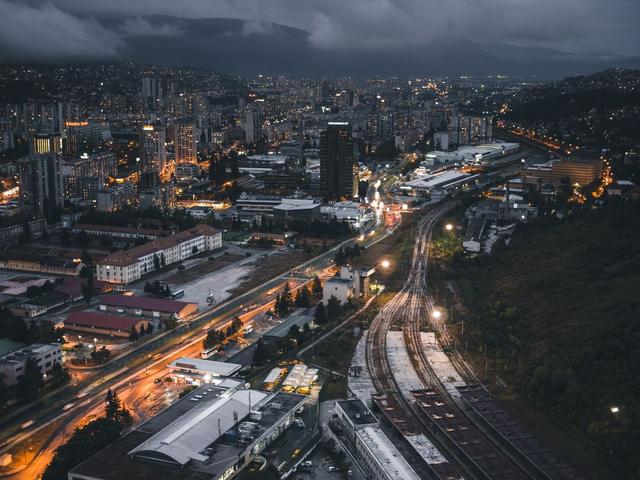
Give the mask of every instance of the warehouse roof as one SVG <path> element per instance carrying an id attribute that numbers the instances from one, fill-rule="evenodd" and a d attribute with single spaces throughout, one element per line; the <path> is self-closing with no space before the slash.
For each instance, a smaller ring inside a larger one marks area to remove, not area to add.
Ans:
<path id="1" fill-rule="evenodd" d="M 120 330 L 129 331 L 133 327 L 137 325 L 142 321 L 147 321 L 143 319 L 123 316 L 108 315 L 94 312 L 75 311 L 70 314 L 64 322 L 65 325 L 73 325 L 100 328 L 115 330 Z"/>
<path id="2" fill-rule="evenodd" d="M 101 305 L 112 306 L 118 306 L 170 313 L 179 313 L 185 308 L 193 304 L 194 303 L 183 302 L 157 298 L 143 297 L 120 295 L 106 295 L 101 298 L 100 303 Z"/>

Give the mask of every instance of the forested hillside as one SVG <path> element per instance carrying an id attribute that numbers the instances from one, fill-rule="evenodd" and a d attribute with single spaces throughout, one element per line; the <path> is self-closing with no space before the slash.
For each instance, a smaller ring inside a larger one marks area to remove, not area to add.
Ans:
<path id="1" fill-rule="evenodd" d="M 568 432 L 580 445 L 598 454 L 623 479 L 640 479 L 640 202 L 609 202 L 601 209 L 580 211 L 562 220 L 548 219 L 518 229 L 509 248 L 487 257 L 465 261 L 457 269 L 457 283 L 462 289 L 469 312 L 465 327 L 472 336 L 475 351 L 486 348 L 492 369 L 510 383 L 518 393 L 535 407 L 544 410 L 548 418 Z"/>

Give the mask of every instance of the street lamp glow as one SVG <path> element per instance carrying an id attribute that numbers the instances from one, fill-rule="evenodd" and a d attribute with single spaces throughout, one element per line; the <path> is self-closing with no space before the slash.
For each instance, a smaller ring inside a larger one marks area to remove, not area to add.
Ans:
<path id="1" fill-rule="evenodd" d="M 381 262 L 381 266 L 386 269 L 390 267 L 390 261 L 385 259 Z"/>
<path id="2" fill-rule="evenodd" d="M 453 228 L 453 224 L 449 223 L 447 223 L 445 227 L 446 230 L 448 231 L 452 231 L 454 227 Z"/>
<path id="3" fill-rule="evenodd" d="M 442 315 L 440 311 L 436 309 L 434 309 L 432 313 L 432 317 L 435 319 L 439 319 L 441 316 Z"/>
<path id="4" fill-rule="evenodd" d="M 610 409 L 611 413 L 615 414 L 619 413 L 620 410 L 619 407 L 615 406 L 612 406 Z"/>

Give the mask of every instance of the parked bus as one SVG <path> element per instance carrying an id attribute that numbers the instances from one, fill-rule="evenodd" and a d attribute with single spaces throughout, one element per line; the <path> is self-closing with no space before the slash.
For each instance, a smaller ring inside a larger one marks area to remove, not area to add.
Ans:
<path id="1" fill-rule="evenodd" d="M 219 347 L 220 346 L 216 345 L 215 346 L 205 349 L 201 352 L 201 358 L 204 359 L 208 359 L 219 352 Z"/>
<path id="2" fill-rule="evenodd" d="M 171 295 L 171 297 L 174 301 L 175 300 L 180 298 L 184 296 L 184 290 L 179 290 L 175 292 Z"/>

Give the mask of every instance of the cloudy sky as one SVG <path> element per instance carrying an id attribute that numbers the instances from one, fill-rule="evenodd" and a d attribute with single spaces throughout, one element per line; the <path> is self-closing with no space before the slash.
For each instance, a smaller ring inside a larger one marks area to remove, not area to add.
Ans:
<path id="1" fill-rule="evenodd" d="M 640 56 L 640 0 L 178 0 L 0 0 L 0 56 L 38 60 L 50 57 L 115 57 L 129 36 L 142 33 L 147 35 L 174 36 L 183 34 L 172 25 L 152 25 L 143 19 L 144 15 L 165 15 L 188 18 L 233 18 L 263 22 L 274 22 L 306 30 L 312 45 L 320 49 L 389 49 L 425 45 L 432 40 L 451 35 L 478 41 L 499 41 L 521 46 L 549 47 L 580 54 L 612 54 Z M 101 19 L 113 15 L 131 17 L 114 25 L 105 26 Z M 248 22 L 247 29 L 262 28 L 259 23 Z"/>

